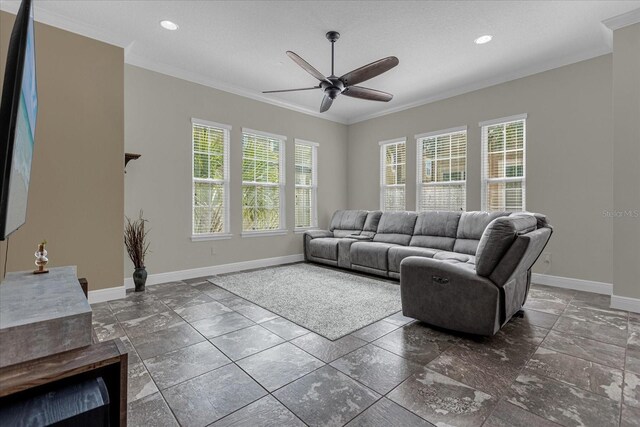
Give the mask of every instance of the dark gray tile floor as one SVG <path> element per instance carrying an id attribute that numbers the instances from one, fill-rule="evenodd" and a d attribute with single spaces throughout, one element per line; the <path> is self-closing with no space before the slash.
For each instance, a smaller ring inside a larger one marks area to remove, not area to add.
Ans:
<path id="1" fill-rule="evenodd" d="M 128 293 L 126 299 L 93 305 L 95 330 L 100 340 L 120 339 L 129 351 L 129 425 L 134 426 L 373 426 L 419 426 L 440 425 L 463 426 L 640 426 L 640 316 L 609 308 L 609 297 L 533 284 L 525 310 L 491 339 L 447 332 L 396 314 L 335 341 L 328 340 L 200 278 L 149 286 L 144 294 Z"/>

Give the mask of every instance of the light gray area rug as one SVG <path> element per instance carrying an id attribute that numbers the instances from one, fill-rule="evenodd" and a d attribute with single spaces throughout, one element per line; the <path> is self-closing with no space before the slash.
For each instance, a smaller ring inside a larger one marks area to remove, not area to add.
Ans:
<path id="1" fill-rule="evenodd" d="M 277 314 L 330 340 L 334 340 L 397 312 L 401 310 L 400 291 L 399 284 L 382 280 L 304 263 L 213 277 L 210 282 Z"/>

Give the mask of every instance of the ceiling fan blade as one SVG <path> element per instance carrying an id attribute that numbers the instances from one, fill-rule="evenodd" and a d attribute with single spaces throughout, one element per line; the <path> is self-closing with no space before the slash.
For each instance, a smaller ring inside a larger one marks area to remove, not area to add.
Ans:
<path id="1" fill-rule="evenodd" d="M 329 97 L 329 96 L 325 94 L 321 104 L 320 111 L 322 113 L 328 110 L 331 106 L 333 102 L 333 99 Z"/>
<path id="2" fill-rule="evenodd" d="M 274 93 L 287 92 L 300 91 L 304 91 L 308 90 L 317 89 L 321 87 L 319 86 L 315 86 L 317 87 L 302 88 L 294 89 L 278 90 L 264 91 L 261 93 Z"/>
<path id="3" fill-rule="evenodd" d="M 377 90 L 359 86 L 350 86 L 342 92 L 342 94 L 351 97 L 369 100 L 378 101 L 389 102 L 393 98 L 392 94 Z"/>
<path id="4" fill-rule="evenodd" d="M 340 79 L 345 85 L 350 86 L 358 84 L 377 76 L 391 69 L 399 64 L 398 58 L 391 55 L 390 57 L 384 58 L 354 70 L 340 77 Z"/>
<path id="5" fill-rule="evenodd" d="M 321 81 L 325 81 L 326 77 L 311 65 L 295 53 L 291 51 L 286 51 L 287 55 L 296 63 L 310 74 L 316 78 Z"/>

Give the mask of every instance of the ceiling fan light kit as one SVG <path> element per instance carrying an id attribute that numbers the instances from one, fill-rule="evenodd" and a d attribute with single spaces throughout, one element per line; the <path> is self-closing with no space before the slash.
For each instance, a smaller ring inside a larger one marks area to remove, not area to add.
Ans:
<path id="1" fill-rule="evenodd" d="M 265 91 L 262 93 L 274 93 L 321 89 L 324 94 L 320 109 L 321 113 L 327 111 L 331 106 L 334 100 L 338 95 L 343 94 L 350 97 L 368 100 L 387 102 L 393 98 L 392 94 L 377 90 L 359 86 L 356 85 L 379 75 L 393 68 L 399 64 L 399 60 L 394 56 L 384 58 L 349 72 L 338 78 L 334 72 L 334 45 L 341 35 L 336 31 L 330 31 L 326 33 L 326 37 L 331 43 L 331 76 L 325 76 L 294 52 L 290 51 L 286 52 L 288 56 L 302 68 L 321 82 L 317 86 L 305 88 Z"/>

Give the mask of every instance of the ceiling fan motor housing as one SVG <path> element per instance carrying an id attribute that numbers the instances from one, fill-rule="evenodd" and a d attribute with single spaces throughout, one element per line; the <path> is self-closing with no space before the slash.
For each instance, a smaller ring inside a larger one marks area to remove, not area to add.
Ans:
<path id="1" fill-rule="evenodd" d="M 331 77 L 326 79 L 326 81 L 321 82 L 320 85 L 324 92 L 328 96 L 332 99 L 335 99 L 338 95 L 344 91 L 345 87 L 344 83 L 337 78 L 333 78 Z"/>
<path id="2" fill-rule="evenodd" d="M 326 33 L 326 37 L 329 41 L 334 42 L 338 40 L 340 36 L 339 32 L 335 31 L 330 31 Z"/>

